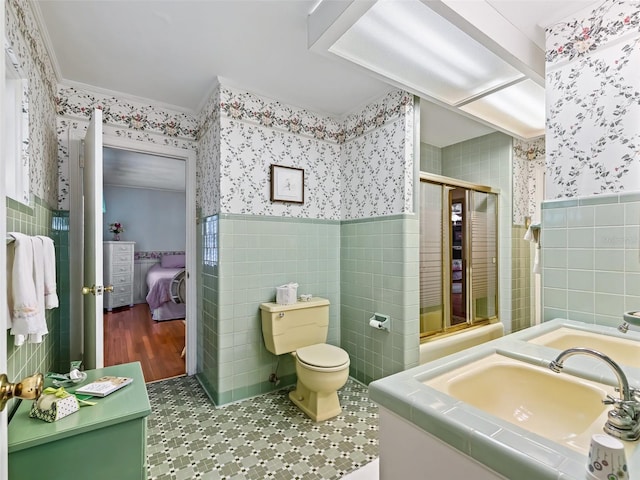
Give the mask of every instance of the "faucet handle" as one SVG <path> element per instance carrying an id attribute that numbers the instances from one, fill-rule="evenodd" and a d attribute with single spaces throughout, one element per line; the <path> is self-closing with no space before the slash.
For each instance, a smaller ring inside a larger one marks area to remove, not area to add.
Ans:
<path id="1" fill-rule="evenodd" d="M 605 399 L 602 400 L 602 403 L 606 405 L 614 405 L 618 406 L 621 402 L 620 398 L 615 398 L 611 395 L 607 394 Z M 616 387 L 616 391 L 618 390 Z"/>

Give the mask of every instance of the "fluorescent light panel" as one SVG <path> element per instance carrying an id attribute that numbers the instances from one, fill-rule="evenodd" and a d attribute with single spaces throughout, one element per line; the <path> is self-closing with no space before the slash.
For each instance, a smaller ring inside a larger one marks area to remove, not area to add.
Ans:
<path id="1" fill-rule="evenodd" d="M 523 74 L 466 34 L 438 15 L 418 0 L 405 0 L 399 1 L 379 0 L 328 50 L 333 53 L 405 85 L 409 88 L 454 106 L 465 100 L 520 78 L 525 78 Z"/>
<path id="2" fill-rule="evenodd" d="M 523 138 L 530 138 L 545 134 L 545 89 L 533 81 L 529 79 L 498 91 L 462 106 L 459 109 L 493 124 L 500 128 L 511 132 Z"/>

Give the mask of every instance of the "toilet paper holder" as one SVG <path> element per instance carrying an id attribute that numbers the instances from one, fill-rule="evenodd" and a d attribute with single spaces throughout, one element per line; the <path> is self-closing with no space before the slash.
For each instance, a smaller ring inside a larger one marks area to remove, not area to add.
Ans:
<path id="1" fill-rule="evenodd" d="M 390 316 L 378 313 L 374 313 L 373 317 L 370 318 L 369 325 L 374 328 L 382 330 L 390 331 Z"/>

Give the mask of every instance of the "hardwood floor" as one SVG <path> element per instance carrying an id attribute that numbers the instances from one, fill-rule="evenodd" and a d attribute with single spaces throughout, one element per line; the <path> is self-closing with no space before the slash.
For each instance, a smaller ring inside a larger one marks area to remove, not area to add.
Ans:
<path id="1" fill-rule="evenodd" d="M 130 308 L 126 307 L 115 309 L 111 312 L 104 312 L 104 354 L 105 366 L 116 365 L 140 360 L 146 383 L 185 374 L 185 360 L 181 355 L 185 345 L 185 324 L 183 320 L 173 320 L 157 322 L 152 319 L 147 303 L 136 305 Z"/>

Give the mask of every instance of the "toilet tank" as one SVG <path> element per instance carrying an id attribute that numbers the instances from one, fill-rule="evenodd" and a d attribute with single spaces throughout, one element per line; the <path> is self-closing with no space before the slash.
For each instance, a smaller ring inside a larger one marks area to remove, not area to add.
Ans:
<path id="1" fill-rule="evenodd" d="M 262 303 L 260 307 L 261 311 L 263 336 L 266 347 L 271 353 L 278 355 L 292 352 L 303 347 L 326 342 L 329 323 L 329 308 L 330 302 L 326 299 L 318 297 L 313 297 L 308 301 L 299 301 L 295 304 L 283 305 L 272 303 Z"/>

